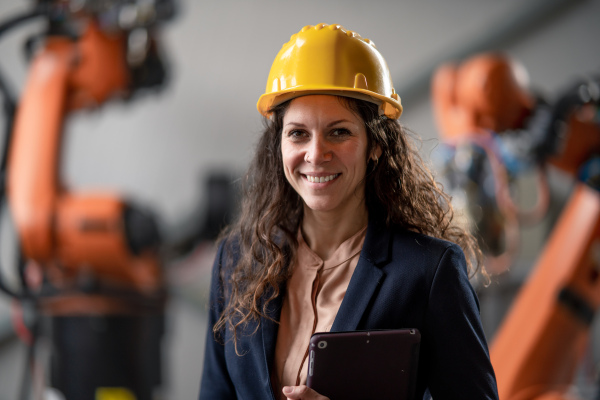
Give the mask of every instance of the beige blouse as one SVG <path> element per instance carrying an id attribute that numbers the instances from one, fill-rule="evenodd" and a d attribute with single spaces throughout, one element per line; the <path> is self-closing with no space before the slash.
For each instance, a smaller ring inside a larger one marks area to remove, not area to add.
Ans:
<path id="1" fill-rule="evenodd" d="M 275 362 L 271 377 L 275 395 L 285 399 L 281 391 L 282 386 L 306 384 L 308 368 L 307 357 L 310 337 L 313 333 L 329 331 L 346 292 L 349 282 L 358 262 L 366 232 L 366 226 L 341 244 L 330 258 L 324 261 L 312 251 L 303 239 L 300 231 L 298 235 L 299 246 L 291 277 L 287 283 L 287 290 L 282 309 L 275 351 Z"/>

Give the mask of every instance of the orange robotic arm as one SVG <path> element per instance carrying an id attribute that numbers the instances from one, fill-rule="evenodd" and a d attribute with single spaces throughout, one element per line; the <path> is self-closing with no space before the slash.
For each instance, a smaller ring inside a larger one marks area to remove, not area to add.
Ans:
<path id="1" fill-rule="evenodd" d="M 550 392 L 566 397 L 588 340 L 592 319 L 600 304 L 600 289 L 598 249 L 600 245 L 600 193 L 583 184 L 579 184 L 559 221 L 527 282 L 513 303 L 512 307 L 495 336 L 491 349 L 491 359 L 496 373 L 500 398 L 504 400 L 535 399 Z"/>
<path id="2" fill-rule="evenodd" d="M 470 136 L 481 134 L 485 130 L 500 132 L 521 127 L 525 118 L 530 115 L 535 105 L 535 100 L 524 86 L 524 74 L 515 62 L 502 55 L 487 53 L 475 56 L 459 65 L 447 64 L 439 67 L 434 76 L 432 86 L 432 98 L 435 116 L 443 141 L 452 143 Z"/>
<path id="3" fill-rule="evenodd" d="M 549 393 L 554 393 L 555 398 L 568 398 L 567 394 L 589 338 L 591 322 L 600 305 L 600 259 L 598 254 L 600 247 L 600 193 L 583 183 L 579 183 L 554 230 L 533 271 L 512 306 L 495 337 L 491 349 L 491 357 L 497 375 L 499 392 L 502 399 L 533 399 Z M 586 157 L 581 156 L 599 152 L 600 127 L 593 119 L 583 120 L 575 113 L 570 119 L 564 151 L 552 159 L 553 163 L 562 166 L 569 172 L 575 168 L 574 162 L 579 162 L 579 168 Z M 573 148 L 586 149 L 574 152 Z"/>
<path id="4" fill-rule="evenodd" d="M 95 22 L 90 20 L 81 39 L 76 41 L 63 37 L 49 37 L 43 49 L 35 56 L 16 117 L 8 168 L 8 197 L 25 255 L 43 265 L 55 263 L 73 272 L 84 266 L 105 277 L 137 286 L 157 289 L 160 276 L 156 262 L 149 263 L 145 268 L 134 268 L 136 258 L 128 246 L 124 223 L 124 203 L 116 196 L 75 194 L 60 186 L 58 170 L 64 116 L 73 109 L 92 104 L 100 104 L 113 95 L 128 91 L 129 77 L 124 59 L 126 52 L 124 34 L 110 37 L 99 30 Z"/>
<path id="5" fill-rule="evenodd" d="M 474 56 L 460 64 L 444 64 L 435 71 L 432 84 L 432 99 L 434 115 L 445 149 L 451 149 L 455 153 L 466 154 L 479 151 L 483 155 L 474 163 L 481 163 L 483 158 L 489 166 L 493 184 L 493 194 L 485 190 L 478 194 L 476 202 L 493 214 L 497 211 L 500 215 L 496 218 L 488 217 L 484 230 L 482 240 L 489 247 L 486 262 L 489 272 L 498 273 L 506 270 L 514 260 L 519 248 L 519 222 L 533 223 L 538 221 L 545 215 L 549 202 L 546 175 L 543 165 L 536 165 L 539 171 L 537 204 L 529 210 L 523 210 L 513 201 L 509 187 L 515 171 L 508 171 L 502 159 L 498 138 L 503 136 L 503 132 L 522 129 L 525 121 L 534 114 L 536 102 L 525 86 L 526 73 L 515 61 L 501 54 L 485 53 Z M 476 181 L 482 178 L 484 172 L 478 171 L 478 177 L 469 177 Z M 503 227 L 499 229 L 497 221 L 500 217 L 503 221 Z M 539 162 L 533 153 L 530 161 Z M 505 237 L 499 237 L 502 230 Z"/>
<path id="6" fill-rule="evenodd" d="M 164 71 L 153 40 L 153 30 L 157 22 L 169 18 L 173 10 L 171 0 L 135 1 L 124 0 L 71 2 L 39 0 L 36 9 L 30 15 L 46 17 L 48 28 L 32 61 L 27 80 L 16 114 L 8 151 L 7 176 L 7 199 L 18 233 L 24 260 L 28 261 L 27 268 L 21 272 L 23 290 L 18 292 L 6 287 L 0 276 L 0 289 L 27 304 L 34 302 L 34 318 L 41 314 L 51 318 L 50 329 L 43 332 L 51 341 L 51 373 L 47 383 L 65 398 L 100 398 L 99 392 L 107 388 L 115 388 L 127 394 L 127 398 L 149 398 L 162 386 L 160 345 L 163 337 L 166 290 L 158 253 L 158 229 L 151 215 L 110 193 L 76 193 L 62 184 L 59 169 L 64 120 L 74 110 L 99 105 L 113 96 L 129 97 L 137 88 L 155 86 L 163 81 Z M 35 338 L 43 333 L 33 321 L 29 344 L 28 365 L 35 362 Z M 22 397 L 26 399 L 28 386 L 24 380 Z M 0 26 L 25 19 L 20 17 Z"/>
<path id="7" fill-rule="evenodd" d="M 59 291 L 68 288 L 78 291 L 75 284 L 81 275 L 102 282 L 108 286 L 145 293 L 160 291 L 164 285 L 156 251 L 158 232 L 151 216 L 129 205 L 118 196 L 108 193 L 76 193 L 63 186 L 58 172 L 64 120 L 71 111 L 98 105 L 115 96 L 129 96 L 137 85 L 155 85 L 160 81 L 142 82 L 135 76 L 136 68 L 143 68 L 143 63 L 132 66 L 128 59 L 128 31 L 115 29 L 100 29 L 97 19 L 92 15 L 81 14 L 77 18 L 79 27 L 84 27 L 76 38 L 54 33 L 47 36 L 33 59 L 28 77 L 16 115 L 7 165 L 7 198 L 16 225 L 25 259 L 33 260 L 45 270 L 50 281 Z M 148 49 L 154 45 L 148 40 Z M 155 77 L 159 75 L 139 74 Z"/>
<path id="8" fill-rule="evenodd" d="M 501 400 L 558 399 L 572 398 L 568 393 L 589 337 L 591 320 L 600 305 L 600 260 L 597 255 L 600 244 L 600 194 L 597 189 L 579 182 L 569 203 L 565 209 L 537 263 L 495 336 L 491 348 L 491 359 L 495 370 Z M 501 134 L 505 130 L 522 128 L 523 116 L 530 112 L 532 106 L 523 88 L 516 90 L 513 77 L 497 73 L 503 69 L 491 67 L 498 60 L 497 56 L 481 55 L 467 61 L 462 69 L 443 65 L 435 76 L 433 87 L 433 103 L 442 136 L 446 142 L 456 143 L 462 140 L 478 140 L 477 136 L 487 135 L 492 130 Z M 595 117 L 595 104 L 575 104 L 568 108 L 564 139 L 560 144 L 557 137 L 549 137 L 543 161 L 551 164 L 575 176 L 584 163 L 600 153 L 600 127 Z"/>

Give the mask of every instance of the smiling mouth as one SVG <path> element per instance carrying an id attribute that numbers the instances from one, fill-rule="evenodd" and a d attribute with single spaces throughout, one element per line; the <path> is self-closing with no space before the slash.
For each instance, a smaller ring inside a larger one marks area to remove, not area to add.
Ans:
<path id="1" fill-rule="evenodd" d="M 321 183 L 328 182 L 336 178 L 341 174 L 337 173 L 339 174 L 333 174 L 328 176 L 324 176 L 318 177 L 316 176 L 304 175 L 309 182 L 316 183 Z"/>

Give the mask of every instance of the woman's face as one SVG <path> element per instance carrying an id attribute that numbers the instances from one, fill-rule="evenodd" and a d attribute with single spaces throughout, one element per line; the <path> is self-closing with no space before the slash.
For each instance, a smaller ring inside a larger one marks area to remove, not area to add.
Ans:
<path id="1" fill-rule="evenodd" d="M 308 208 L 315 211 L 332 211 L 344 213 L 352 212 L 356 207 L 364 206 L 364 181 L 366 170 L 368 140 L 363 120 L 343 105 L 337 97 L 328 95 L 307 95 L 292 100 L 284 116 L 281 147 L 284 172 L 287 179 L 291 185 L 301 197 Z"/>

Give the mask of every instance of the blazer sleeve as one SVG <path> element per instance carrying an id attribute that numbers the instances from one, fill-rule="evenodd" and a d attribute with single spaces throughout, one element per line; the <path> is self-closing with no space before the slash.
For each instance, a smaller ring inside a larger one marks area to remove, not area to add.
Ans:
<path id="1" fill-rule="evenodd" d="M 435 400 L 452 399 L 498 399 L 495 375 L 490 361 L 488 347 L 480 319 L 478 299 L 468 279 L 465 256 L 458 245 L 450 245 L 445 251 L 439 261 L 431 286 L 425 324 L 427 329 L 427 349 L 429 385 L 430 393 Z"/>
<path id="2" fill-rule="evenodd" d="M 236 392 L 228 371 L 225 357 L 224 334 L 215 337 L 212 328 L 219 318 L 223 310 L 224 297 L 223 282 L 221 278 L 221 270 L 223 266 L 224 242 L 220 244 L 213 266 L 211 283 L 209 309 L 208 316 L 208 324 L 205 347 L 204 362 L 199 395 L 199 400 L 220 399 L 226 400 L 237 398 Z"/>

